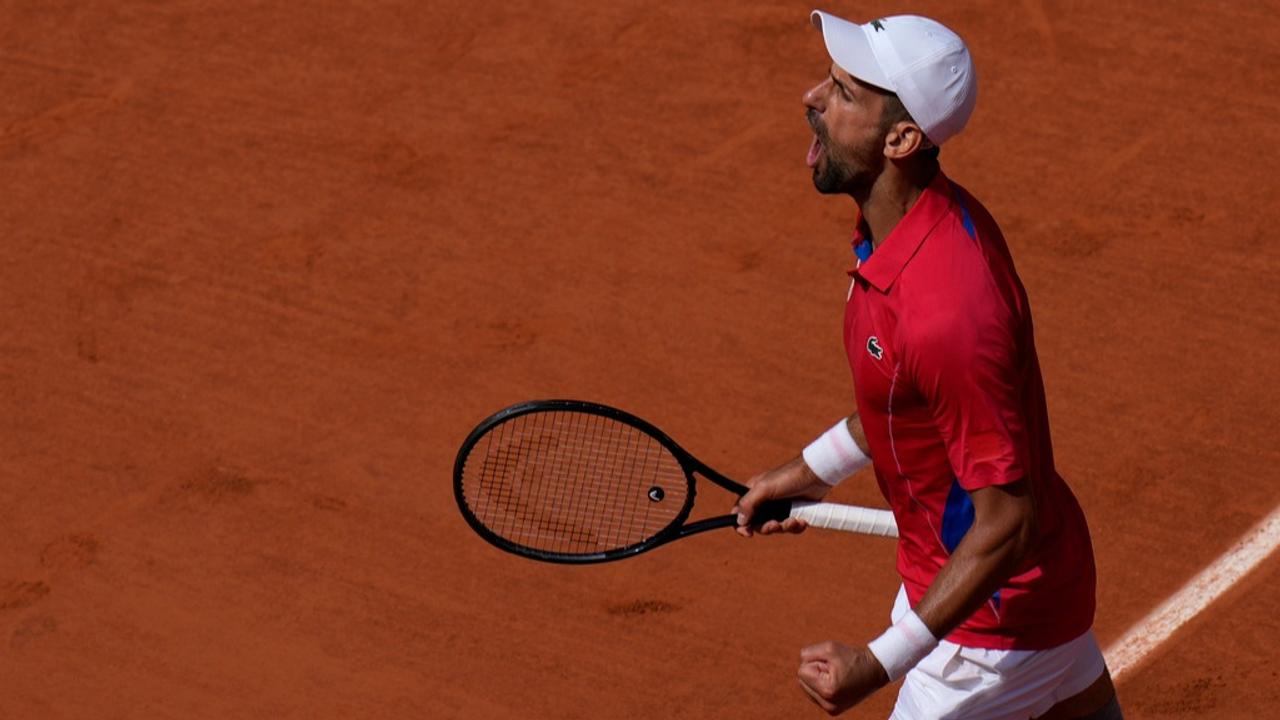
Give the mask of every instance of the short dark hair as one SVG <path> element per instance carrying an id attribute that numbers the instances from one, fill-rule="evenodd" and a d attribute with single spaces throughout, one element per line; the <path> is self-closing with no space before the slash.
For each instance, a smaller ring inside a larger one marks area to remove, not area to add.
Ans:
<path id="1" fill-rule="evenodd" d="M 896 123 L 903 121 L 915 122 L 897 94 L 887 92 L 882 95 L 884 101 L 881 122 L 881 131 L 886 132 Z M 935 145 L 921 151 L 923 157 L 936 161 L 941 149 Z"/>

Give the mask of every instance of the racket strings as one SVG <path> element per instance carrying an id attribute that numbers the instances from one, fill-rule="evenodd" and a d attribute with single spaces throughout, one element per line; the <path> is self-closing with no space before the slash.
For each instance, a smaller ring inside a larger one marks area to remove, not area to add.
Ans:
<path id="1" fill-rule="evenodd" d="M 657 535 L 676 520 L 687 501 L 689 482 L 676 458 L 654 438 L 629 424 L 596 414 L 570 411 L 545 411 L 524 414 L 496 425 L 473 446 L 464 464 L 462 498 L 479 522 L 505 540 L 539 552 L 563 555 L 588 555 L 631 546 Z"/>

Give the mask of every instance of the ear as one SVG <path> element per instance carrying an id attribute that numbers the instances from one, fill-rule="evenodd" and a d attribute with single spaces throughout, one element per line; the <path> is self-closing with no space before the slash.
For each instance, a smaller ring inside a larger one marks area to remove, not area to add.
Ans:
<path id="1" fill-rule="evenodd" d="M 934 147 L 917 124 L 908 120 L 901 120 L 892 127 L 885 136 L 884 147 L 884 156 L 891 160 L 902 160 L 922 150 Z"/>

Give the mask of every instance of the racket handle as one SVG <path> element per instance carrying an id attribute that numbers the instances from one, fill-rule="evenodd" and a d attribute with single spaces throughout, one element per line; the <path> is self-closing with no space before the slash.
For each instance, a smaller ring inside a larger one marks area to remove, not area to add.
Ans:
<path id="1" fill-rule="evenodd" d="M 791 506 L 790 517 L 802 519 L 811 526 L 829 529 L 886 537 L 898 537 L 896 522 L 891 511 L 831 503 L 796 501 Z"/>

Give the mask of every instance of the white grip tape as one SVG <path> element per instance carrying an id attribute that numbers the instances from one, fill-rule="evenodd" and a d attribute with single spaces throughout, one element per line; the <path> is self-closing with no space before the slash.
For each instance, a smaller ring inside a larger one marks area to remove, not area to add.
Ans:
<path id="1" fill-rule="evenodd" d="M 898 531 L 892 511 L 832 503 L 798 501 L 793 503 L 789 517 L 802 519 L 811 526 L 828 529 L 886 537 L 898 538 Z"/>
<path id="2" fill-rule="evenodd" d="M 871 459 L 863 452 L 854 439 L 845 420 L 841 420 L 805 448 L 802 454 L 804 461 L 816 476 L 829 485 L 835 485 L 859 470 L 871 463 Z"/>
<path id="3" fill-rule="evenodd" d="M 880 636 L 868 644 L 868 648 L 884 668 L 890 680 L 895 681 L 902 677 L 937 647 L 939 642 L 924 623 L 913 610 L 908 610 L 900 619 Z"/>

